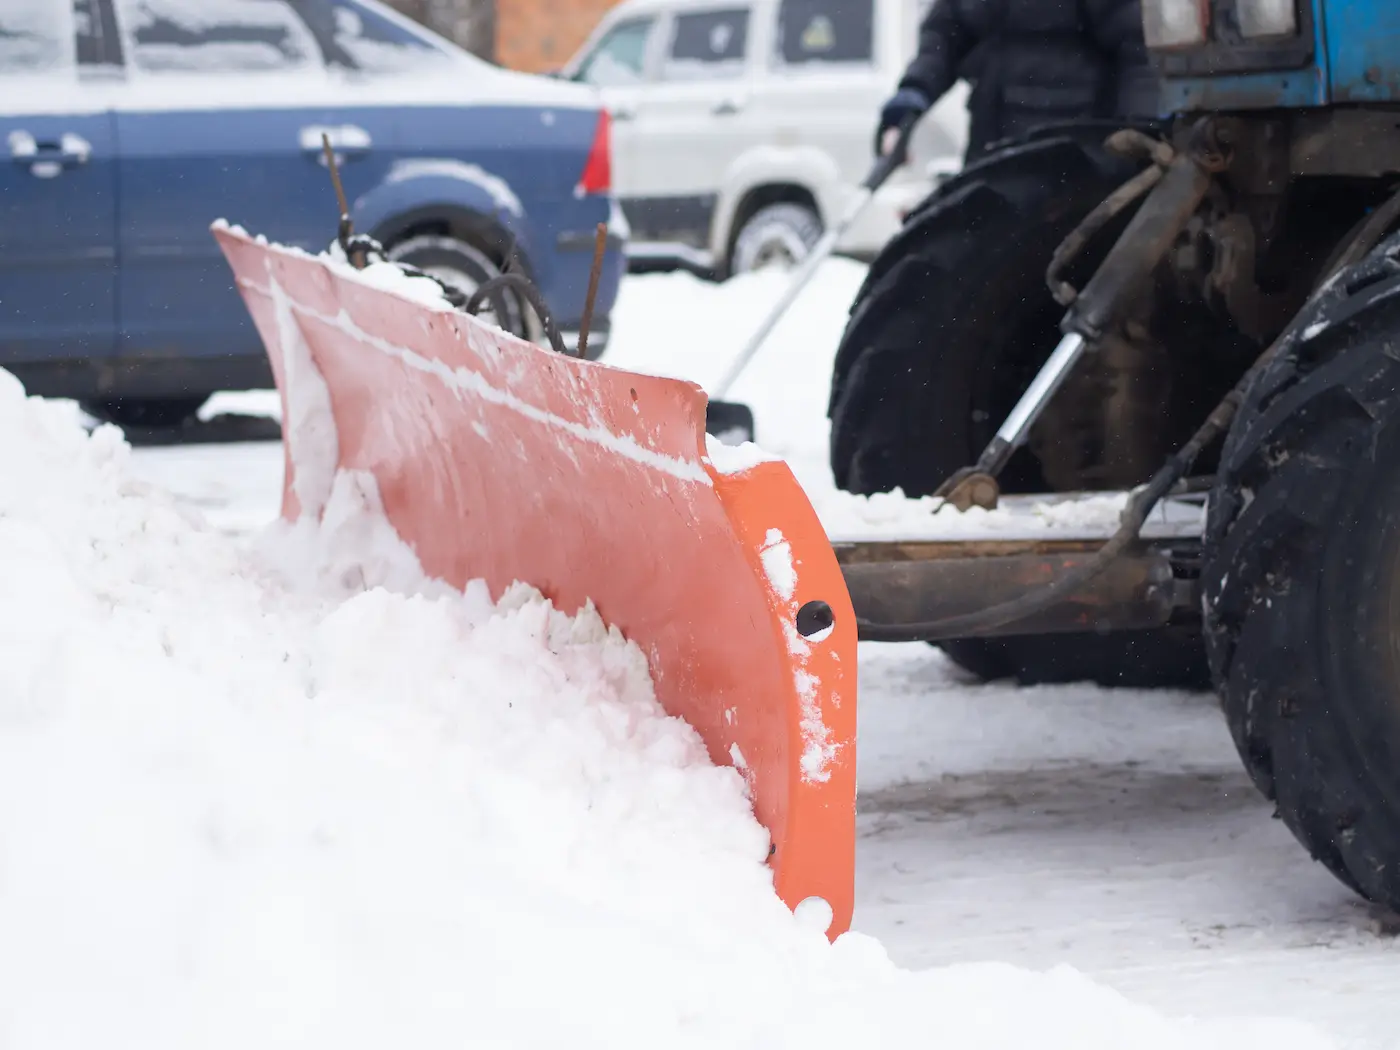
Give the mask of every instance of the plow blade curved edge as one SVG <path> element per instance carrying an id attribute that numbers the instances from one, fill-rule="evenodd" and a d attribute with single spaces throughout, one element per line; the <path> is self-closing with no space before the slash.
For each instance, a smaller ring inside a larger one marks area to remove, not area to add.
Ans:
<path id="1" fill-rule="evenodd" d="M 848 929 L 853 905 L 855 796 L 856 624 L 840 566 L 811 505 L 784 462 L 762 461 L 726 473 L 705 452 L 705 394 L 695 385 L 554 355 L 410 289 L 435 287 L 400 273 L 402 291 L 331 260 L 273 246 L 226 226 L 214 229 L 271 360 L 283 406 L 285 460 L 284 517 L 318 513 L 336 469 L 372 473 L 389 521 L 432 576 L 459 588 L 482 578 L 495 598 L 516 581 L 529 583 L 569 614 L 589 603 L 646 654 L 659 703 L 696 729 L 715 764 L 738 766 L 747 781 L 756 817 L 768 829 L 776 892 L 790 908 L 817 897 L 831 906 L 830 938 Z M 335 424 L 318 430 L 317 398 Z"/>

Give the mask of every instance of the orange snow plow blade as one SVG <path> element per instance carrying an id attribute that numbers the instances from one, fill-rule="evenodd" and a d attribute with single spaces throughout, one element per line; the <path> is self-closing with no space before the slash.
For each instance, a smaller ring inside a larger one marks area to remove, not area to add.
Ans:
<path id="1" fill-rule="evenodd" d="M 532 585 L 568 613 L 592 600 L 600 615 L 646 653 L 660 704 L 698 730 L 714 763 L 739 767 L 749 785 L 755 814 L 771 835 L 770 855 L 777 893 L 790 908 L 817 897 L 831 906 L 830 938 L 848 929 L 853 906 L 857 627 L 842 572 L 816 514 L 785 464 L 770 460 L 725 473 L 706 456 L 704 394 L 696 385 L 564 357 L 507 335 L 461 312 L 384 290 L 347 266 L 269 245 L 218 225 L 216 235 L 271 359 L 283 406 L 286 476 L 282 514 L 296 519 L 305 503 L 296 473 L 302 436 L 294 412 L 310 384 L 331 402 L 337 468 L 371 472 L 377 480 L 386 515 L 429 574 L 458 587 L 482 577 L 496 598 L 516 580 Z"/>

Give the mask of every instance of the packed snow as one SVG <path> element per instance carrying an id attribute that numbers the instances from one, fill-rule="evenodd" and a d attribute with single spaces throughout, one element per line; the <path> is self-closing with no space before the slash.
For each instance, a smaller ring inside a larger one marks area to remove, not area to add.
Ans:
<path id="1" fill-rule="evenodd" d="M 0 373 L 0 557 L 8 586 L 0 636 L 0 1028 L 6 1046 L 545 1046 L 833 1046 L 902 1044 L 937 1033 L 941 1046 L 1012 1047 L 1234 1047 L 1244 1038 L 1295 1048 L 1328 1046 L 1324 1036 L 1288 1022 L 1172 1022 L 1065 968 L 1036 974 L 996 962 L 904 972 L 872 937 L 852 933 L 833 944 L 776 900 L 765 863 L 767 836 L 750 815 L 739 773 L 711 765 L 695 733 L 656 705 L 643 655 L 590 612 L 566 618 L 525 587 L 493 603 L 479 584 L 460 594 L 427 579 L 384 519 L 369 475 L 337 474 L 320 524 L 272 525 L 245 547 L 131 476 L 128 449 L 112 427 L 86 435 L 68 406 L 25 400 L 18 382 Z"/>
<path id="2" fill-rule="evenodd" d="M 204 516 L 216 531 L 180 521 L 177 546 L 166 527 L 114 525 L 108 502 L 89 484 L 108 437 L 84 446 L 55 422 L 59 452 L 45 459 L 7 433 L 0 448 L 30 473 L 0 490 L 0 530 L 25 525 L 32 555 L 6 567 L 18 595 L 3 629 L 7 668 L 32 667 L 0 739 L 43 726 L 45 746 L 23 751 L 24 811 L 14 797 L 1 824 L 0 886 L 29 885 L 34 905 L 0 911 L 0 960 L 26 982 L 0 1005 L 0 1033 L 19 1033 L 14 1016 L 65 1026 L 43 1045 L 94 1041 L 158 1045 L 229 1030 L 243 1042 L 393 1035 L 507 1046 L 534 1042 L 823 1045 L 1056 1046 L 1266 1045 L 1391 1050 L 1400 1027 L 1395 930 L 1308 858 L 1245 777 L 1212 697 L 1071 687 L 1028 689 L 973 684 L 929 646 L 861 646 L 856 934 L 832 947 L 774 905 L 764 871 L 744 849 L 755 829 L 734 795 L 737 774 L 662 760 L 667 794 L 633 794 L 642 769 L 663 776 L 607 732 L 595 750 L 569 735 L 619 695 L 571 685 L 589 645 L 562 655 L 517 636 L 525 607 L 489 610 L 482 599 L 353 592 L 368 544 L 340 527 L 313 583 L 284 569 L 312 553 L 268 525 L 280 505 L 281 451 L 275 443 L 137 450 L 129 467 L 162 490 L 135 517 Z M 826 462 L 826 377 L 860 267 L 838 259 L 824 267 L 732 394 L 754 405 L 762 453 L 783 455 L 819 507 L 832 493 Z M 679 274 L 626 280 L 607 361 L 712 383 L 783 288 L 782 276 L 764 273 L 713 286 Z M 87 674 L 23 641 L 46 629 L 61 643 L 98 655 Z M 205 411 L 277 411 L 273 394 L 220 395 Z M 100 1025 L 70 1003 L 89 988 L 126 1023 Z M 293 847 L 307 827 L 337 831 L 353 848 Z M 22 832 L 48 843 L 42 876 L 14 845 Z M 529 732 L 512 735 L 497 688 L 529 716 Z M 1301 1018 L 1318 1030 L 1228 1020 L 1243 1015 Z M 911 509 L 868 502 L 863 513 L 882 526 Z M 113 828 L 104 806 L 147 786 Z M 379 567 L 363 577 L 412 590 Z M 131 877 L 150 852 L 167 863 Z M 8 930 L 44 931 L 17 946 Z M 223 822 L 190 818 L 205 803 Z M 496 657 L 517 660 L 502 682 Z"/>

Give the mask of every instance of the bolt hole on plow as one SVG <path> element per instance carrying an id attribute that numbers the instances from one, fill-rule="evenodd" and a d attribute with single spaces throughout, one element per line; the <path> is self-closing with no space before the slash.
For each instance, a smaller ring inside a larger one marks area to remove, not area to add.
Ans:
<path id="1" fill-rule="evenodd" d="M 834 613 L 829 604 L 820 600 L 812 600 L 799 607 L 796 617 L 796 626 L 799 634 L 812 641 L 820 641 L 829 636 L 834 626 Z"/>

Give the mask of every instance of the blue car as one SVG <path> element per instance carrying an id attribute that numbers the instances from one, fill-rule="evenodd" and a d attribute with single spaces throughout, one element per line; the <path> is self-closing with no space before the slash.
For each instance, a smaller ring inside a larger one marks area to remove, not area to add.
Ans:
<path id="1" fill-rule="evenodd" d="M 98 417 L 125 425 L 168 426 L 187 420 L 214 391 L 270 388 L 273 380 L 263 348 L 209 228 L 219 218 L 285 244 L 322 252 L 333 242 L 339 212 L 321 142 L 331 141 L 357 231 L 375 236 L 393 259 L 410 263 L 470 292 L 515 260 L 541 293 L 571 350 L 578 346 L 598 223 L 609 223 L 609 242 L 588 342 L 588 357 L 602 353 L 624 265 L 626 227 L 612 193 L 608 116 L 589 89 L 492 67 L 372 0 L 2 0 L 0 9 L 0 165 L 0 366 L 17 375 L 32 395 L 75 398 Z M 509 291 L 494 322 L 536 342 L 545 335 L 530 305 Z"/>

